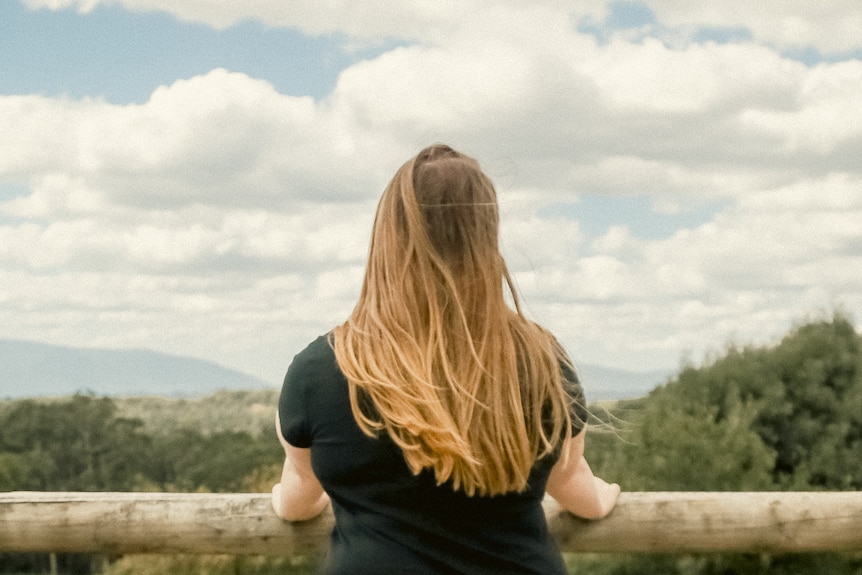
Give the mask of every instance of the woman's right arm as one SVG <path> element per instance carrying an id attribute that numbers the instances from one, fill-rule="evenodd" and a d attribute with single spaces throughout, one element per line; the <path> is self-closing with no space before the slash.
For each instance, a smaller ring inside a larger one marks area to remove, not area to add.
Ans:
<path id="1" fill-rule="evenodd" d="M 608 515 L 615 505 L 621 489 L 618 484 L 610 484 L 594 475 L 584 456 L 585 428 L 577 436 L 568 438 L 564 444 L 563 449 L 567 457 L 561 457 L 552 469 L 547 483 L 546 492 L 558 502 L 561 506 L 575 515 L 587 519 L 600 519 Z"/>
<path id="2" fill-rule="evenodd" d="M 329 498 L 315 475 L 311 466 L 311 448 L 300 448 L 293 446 L 286 441 L 282 433 L 279 418 L 277 413 L 276 418 L 276 427 L 279 440 L 285 452 L 285 459 L 281 477 L 281 482 L 274 485 L 272 491 L 272 503 L 274 511 L 279 518 L 291 521 L 298 521 L 310 519 L 320 514 L 329 502 Z"/>

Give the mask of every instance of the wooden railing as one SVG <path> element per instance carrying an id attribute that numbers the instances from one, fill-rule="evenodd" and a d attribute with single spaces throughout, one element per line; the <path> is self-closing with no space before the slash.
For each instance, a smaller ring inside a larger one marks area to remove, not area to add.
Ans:
<path id="1" fill-rule="evenodd" d="M 334 520 L 330 511 L 311 521 L 296 523 L 280 522 L 271 511 L 269 494 L 88 493 L 0 492 L 0 551 L 11 552 L 175 553 L 288 555 L 323 551 Z M 564 512 L 549 498 L 544 505 L 550 528 L 564 552 L 762 552 L 777 553 L 862 551 L 862 492 L 752 492 L 746 493 L 652 492 L 648 493 L 623 493 L 615 510 L 608 518 L 595 522 L 583 521 Z"/>

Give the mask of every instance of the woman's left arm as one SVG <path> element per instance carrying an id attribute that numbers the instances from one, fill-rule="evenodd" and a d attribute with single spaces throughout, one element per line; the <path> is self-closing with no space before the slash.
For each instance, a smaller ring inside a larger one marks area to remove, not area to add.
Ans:
<path id="1" fill-rule="evenodd" d="M 281 477 L 281 482 L 274 485 L 272 491 L 272 504 L 276 514 L 279 518 L 290 521 L 300 521 L 310 519 L 320 514 L 329 503 L 329 498 L 314 473 L 311 464 L 311 448 L 297 448 L 287 442 L 283 436 L 279 418 L 276 413 L 276 427 L 279 440 L 285 450 L 285 460 Z"/>
<path id="2" fill-rule="evenodd" d="M 577 516 L 587 519 L 600 519 L 608 515 L 614 507 L 620 493 L 620 487 L 617 483 L 610 484 L 594 475 L 584 455 L 586 430 L 582 429 L 575 437 L 569 437 L 565 442 L 563 448 L 566 452 L 566 457 L 561 457 L 552 469 L 547 482 L 546 492 L 558 502 L 561 506 Z"/>

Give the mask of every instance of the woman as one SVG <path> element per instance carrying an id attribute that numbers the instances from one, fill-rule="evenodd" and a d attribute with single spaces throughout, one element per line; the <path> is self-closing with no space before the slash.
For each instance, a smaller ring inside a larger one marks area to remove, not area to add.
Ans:
<path id="1" fill-rule="evenodd" d="M 331 501 L 336 523 L 323 572 L 352 574 L 391 573 L 512 573 L 565 574 L 562 558 L 549 535 L 541 502 L 546 492 L 572 513 L 592 520 L 606 516 L 614 506 L 620 489 L 594 476 L 583 456 L 586 412 L 582 392 L 569 359 L 551 334 L 522 316 L 513 284 L 498 249 L 498 208 L 493 185 L 474 160 L 445 146 L 432 146 L 404 164 L 387 187 L 378 205 L 364 284 L 356 307 L 346 322 L 315 341 L 294 358 L 284 381 L 276 425 L 286 456 L 282 479 L 273 489 L 273 507 L 280 518 L 295 521 L 313 518 Z"/>

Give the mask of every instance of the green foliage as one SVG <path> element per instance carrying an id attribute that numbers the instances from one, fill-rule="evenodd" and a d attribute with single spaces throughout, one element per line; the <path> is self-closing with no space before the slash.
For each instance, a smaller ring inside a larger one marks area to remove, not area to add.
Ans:
<path id="1" fill-rule="evenodd" d="M 140 397 L 116 398 L 117 412 L 123 417 L 142 420 L 145 429 L 149 434 L 169 434 L 184 429 L 194 429 L 206 435 L 221 432 L 246 432 L 252 435 L 263 433 L 269 435 L 273 433 L 275 413 L 279 392 L 278 388 L 242 391 L 222 391 L 203 397 L 184 399 L 175 399 L 160 397 Z"/>
<path id="2" fill-rule="evenodd" d="M 862 575 L 862 557 L 836 554 L 811 554 L 774 556 L 758 554 L 738 555 L 697 555 L 679 556 L 627 554 L 613 557 L 601 555 L 566 555 L 567 565 L 570 574 L 609 575 L 789 575 L 814 574 L 843 575 Z"/>
<path id="3" fill-rule="evenodd" d="M 624 422 L 619 431 L 622 441 L 594 435 L 589 455 L 597 454 L 595 468 L 609 477 L 620 478 L 628 490 L 849 490 L 862 489 L 862 377 L 862 344 L 850 321 L 840 315 L 831 319 L 805 324 L 792 331 L 777 346 L 732 348 L 724 356 L 703 367 L 685 367 L 674 380 L 650 393 L 648 397 L 619 404 L 612 414 Z"/>
<path id="4" fill-rule="evenodd" d="M 264 557 L 220 556 L 187 556 L 180 555 L 170 556 L 133 555 L 124 557 L 113 563 L 104 571 L 104 575 L 162 575 L 166 574 L 177 575 L 233 575 L 237 574 L 248 575 L 310 575 L 318 573 L 321 558 L 316 556 L 300 556 L 277 558 Z"/>
<path id="5" fill-rule="evenodd" d="M 835 490 L 862 489 L 862 405 L 862 357 L 860 339 L 847 319 L 837 318 L 833 321 L 804 325 L 780 344 L 773 352 L 770 364 L 782 385 L 772 395 L 780 395 L 776 401 L 762 402 L 762 414 L 755 427 L 763 438 L 778 454 L 773 476 L 780 485 L 795 489 L 828 489 Z"/>
<path id="6" fill-rule="evenodd" d="M 586 454 L 597 474 L 620 483 L 625 490 L 703 490 L 716 491 L 791 490 L 860 490 L 862 485 L 862 342 L 849 320 L 839 315 L 829 319 L 802 324 L 773 347 L 730 347 L 723 356 L 702 367 L 687 366 L 673 379 L 644 398 L 607 405 L 616 433 L 590 433 Z M 116 400 L 83 396 L 54 401 L 21 401 L 0 403 L 0 490 L 56 490 L 265 491 L 277 479 L 283 455 L 272 428 L 278 391 L 267 391 L 224 393 L 193 400 L 142 398 Z M 567 555 L 570 572 L 597 575 L 791 574 L 798 573 L 862 574 L 862 557 L 814 554 L 793 556 L 745 555 L 662 556 L 654 555 Z M 314 573 L 318 558 L 256 559 L 159 557 L 126 557 L 109 564 L 108 575 L 160 573 Z"/>
<path id="7" fill-rule="evenodd" d="M 93 491 L 127 491 L 134 490 L 235 492 L 265 486 L 266 492 L 277 479 L 284 454 L 276 438 L 273 425 L 275 398 L 266 415 L 267 426 L 260 425 L 263 416 L 252 425 L 258 432 L 223 430 L 208 433 L 183 425 L 201 414 L 192 410 L 190 418 L 185 404 L 162 410 L 159 415 L 174 414 L 174 423 L 158 429 L 153 419 L 146 425 L 141 419 L 121 416 L 114 399 L 80 395 L 71 398 L 56 400 L 23 400 L 4 403 L 0 409 L 0 490 Z M 194 558 L 174 564 L 172 558 L 165 558 L 167 569 L 150 571 L 154 573 L 233 573 L 236 561 L 214 563 Z M 47 556 L 43 554 L 0 554 L 0 573 L 7 569 L 16 573 L 45 572 Z M 310 560 L 294 559 L 274 562 L 270 569 L 265 561 L 242 562 L 242 573 L 307 573 Z M 101 562 L 91 562 L 91 556 L 59 555 L 59 564 L 63 573 L 88 573 L 101 571 Z M 255 394 L 242 394 L 234 406 L 234 420 L 240 419 L 245 411 L 242 401 L 259 401 Z M 127 572 L 140 572 L 147 560 L 140 559 Z M 215 403 L 227 407 L 228 395 L 220 394 Z M 127 563 L 119 562 L 117 570 Z"/>
<path id="8" fill-rule="evenodd" d="M 587 455 L 598 475 L 620 482 L 625 490 L 745 491 L 768 490 L 862 490 L 862 340 L 846 317 L 837 315 L 831 319 L 807 323 L 793 330 L 775 346 L 730 348 L 724 356 L 703 367 L 687 366 L 676 378 L 641 399 L 617 403 L 610 415 L 618 421 L 617 435 L 592 433 L 587 443 Z M 862 570 L 861 558 L 835 554 L 822 556 L 715 555 L 675 557 L 649 556 L 623 556 L 612 559 L 570 557 L 571 571 L 621 575 L 648 573 L 665 574 L 782 574 L 818 572 L 859 574 Z"/>
<path id="9" fill-rule="evenodd" d="M 155 437 L 154 444 L 153 466 L 149 477 L 161 490 L 187 492 L 201 491 L 222 492 L 239 492 L 246 486 L 246 478 L 254 475 L 259 467 L 268 468 L 283 461 L 283 452 L 275 437 L 274 431 L 269 438 L 256 438 L 245 432 L 223 432 L 207 435 L 188 429 L 182 429 L 173 433 Z"/>
<path id="10" fill-rule="evenodd" d="M 121 400 L 81 395 L 66 399 L 45 401 L 25 400 L 4 403 L 0 413 L 0 490 L 114 491 L 147 490 L 229 492 L 242 490 L 251 478 L 258 477 L 260 468 L 269 469 L 283 461 L 283 453 L 275 436 L 273 419 L 276 397 L 268 390 L 260 392 L 237 392 L 232 402 L 230 393 L 224 392 L 199 400 L 163 400 L 145 398 L 135 406 L 159 404 L 160 408 L 148 419 L 123 416 L 135 410 L 117 408 Z M 232 404 L 233 410 L 228 422 L 244 421 L 241 426 L 256 432 L 225 429 L 226 423 L 217 421 L 197 426 L 207 412 L 215 421 L 229 412 Z M 260 402 L 271 398 L 272 405 L 263 407 Z"/>
<path id="11" fill-rule="evenodd" d="M 717 407 L 717 419 L 727 417 L 739 406 L 754 411 L 751 426 L 765 446 L 776 454 L 770 475 L 775 487 L 785 489 L 862 489 L 862 431 L 862 358 L 860 340 L 848 319 L 838 316 L 831 320 L 811 323 L 798 327 L 773 348 L 749 348 L 730 351 L 727 356 L 700 370 L 686 369 L 665 392 L 691 404 L 698 402 Z"/>
<path id="12" fill-rule="evenodd" d="M 147 469 L 146 455 L 150 452 L 151 440 L 140 431 L 141 421 L 115 417 L 115 406 L 110 399 L 78 395 L 67 401 L 46 403 L 27 400 L 20 402 L 0 418 L 0 453 L 11 465 L 9 472 L 3 474 L 0 480 L 7 489 L 74 491 L 108 491 L 129 490 L 135 477 Z"/>
<path id="13" fill-rule="evenodd" d="M 43 461 L 45 457 L 41 457 L 34 453 L 0 453 L 0 491 L 9 491 L 20 488 L 28 483 L 28 479 L 40 473 L 37 469 L 38 461 Z"/>
<path id="14" fill-rule="evenodd" d="M 626 446 L 628 467 L 626 474 L 632 482 L 628 489 L 644 491 L 750 491 L 770 488 L 769 473 L 774 456 L 751 429 L 751 423 L 756 414 L 751 407 L 738 404 L 726 415 L 719 416 L 717 407 L 700 404 L 689 405 L 684 409 L 670 401 L 651 403 L 639 418 L 640 432 L 636 442 Z"/>

